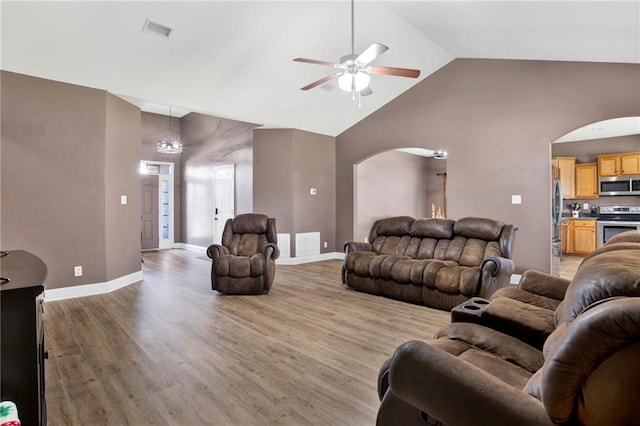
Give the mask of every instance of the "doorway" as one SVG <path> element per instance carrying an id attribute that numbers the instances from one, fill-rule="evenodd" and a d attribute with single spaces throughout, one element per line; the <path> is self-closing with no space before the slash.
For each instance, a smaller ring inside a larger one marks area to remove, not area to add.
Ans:
<path id="1" fill-rule="evenodd" d="M 235 211 L 235 164 L 219 166 L 214 167 L 214 242 L 216 244 L 221 244 L 225 224 L 227 220 L 234 217 Z"/>
<path id="2" fill-rule="evenodd" d="M 142 250 L 166 249 L 174 247 L 174 229 L 175 225 L 174 214 L 174 163 L 147 161 L 142 160 L 140 164 L 141 182 L 141 244 Z"/>
<path id="3" fill-rule="evenodd" d="M 391 150 L 375 154 L 354 165 L 354 240 L 359 241 L 366 241 L 373 223 L 379 218 L 405 215 L 420 218 L 446 215 L 446 158 L 435 159 L 436 150 L 416 149 Z"/>

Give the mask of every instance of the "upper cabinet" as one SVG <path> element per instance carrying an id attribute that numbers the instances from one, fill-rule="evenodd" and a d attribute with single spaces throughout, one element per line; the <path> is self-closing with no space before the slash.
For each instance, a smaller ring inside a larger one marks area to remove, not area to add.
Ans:
<path id="1" fill-rule="evenodd" d="M 631 153 L 621 154 L 621 175 L 636 175 L 640 174 L 640 153 Z"/>
<path id="2" fill-rule="evenodd" d="M 575 175 L 576 157 L 552 157 L 552 168 L 554 173 L 554 177 L 560 180 L 563 199 L 575 198 Z"/>
<path id="3" fill-rule="evenodd" d="M 598 198 L 598 163 L 580 163 L 575 165 L 575 198 Z"/>
<path id="4" fill-rule="evenodd" d="M 640 174 L 640 153 L 636 152 L 629 153 L 598 155 L 598 166 L 599 176 L 603 177 L 629 175 L 636 175 Z"/>

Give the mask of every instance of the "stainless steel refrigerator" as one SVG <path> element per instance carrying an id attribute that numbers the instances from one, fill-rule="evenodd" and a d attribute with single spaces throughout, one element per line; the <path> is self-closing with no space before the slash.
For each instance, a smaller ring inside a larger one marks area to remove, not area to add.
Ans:
<path id="1" fill-rule="evenodd" d="M 552 246 L 551 273 L 554 275 L 559 276 L 562 250 L 562 234 L 561 232 L 563 203 L 561 185 L 560 179 L 553 179 L 552 202 Z"/>

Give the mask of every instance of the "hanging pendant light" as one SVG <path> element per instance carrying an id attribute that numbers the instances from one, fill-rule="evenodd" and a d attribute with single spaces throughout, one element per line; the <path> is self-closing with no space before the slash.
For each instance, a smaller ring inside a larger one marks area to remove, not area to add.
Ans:
<path id="1" fill-rule="evenodd" d="M 182 142 L 178 139 L 174 139 L 173 136 L 171 121 L 172 116 L 171 111 L 171 105 L 169 108 L 169 140 L 161 140 L 157 142 L 157 150 L 159 153 L 170 154 L 178 154 L 182 153 L 183 147 Z"/>

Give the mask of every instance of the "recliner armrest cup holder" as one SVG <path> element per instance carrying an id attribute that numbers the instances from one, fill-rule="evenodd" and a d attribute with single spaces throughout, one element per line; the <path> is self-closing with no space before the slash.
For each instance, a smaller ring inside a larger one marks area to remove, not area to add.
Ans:
<path id="1" fill-rule="evenodd" d="M 474 297 L 451 309 L 451 322 L 479 322 L 484 308 L 491 302 L 487 299 L 478 297 Z"/>

